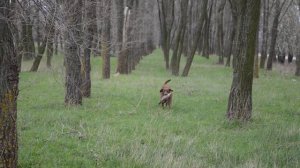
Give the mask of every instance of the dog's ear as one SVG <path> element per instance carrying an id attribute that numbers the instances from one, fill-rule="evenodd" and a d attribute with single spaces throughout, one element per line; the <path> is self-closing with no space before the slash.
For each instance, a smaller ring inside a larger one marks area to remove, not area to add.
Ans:
<path id="1" fill-rule="evenodd" d="M 173 92 L 172 88 L 171 90 L 170 88 L 170 92 Z"/>
<path id="2" fill-rule="evenodd" d="M 160 92 L 163 92 L 163 89 L 160 89 Z"/>

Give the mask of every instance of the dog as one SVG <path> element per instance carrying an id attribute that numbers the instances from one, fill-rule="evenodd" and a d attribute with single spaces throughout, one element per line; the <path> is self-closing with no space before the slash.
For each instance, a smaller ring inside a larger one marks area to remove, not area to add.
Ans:
<path id="1" fill-rule="evenodd" d="M 171 108 L 172 100 L 172 94 L 173 90 L 171 88 L 168 84 L 171 80 L 170 79 L 166 81 L 165 82 L 160 90 L 160 100 L 159 104 L 161 104 L 163 108 L 169 106 L 167 107 Z"/>

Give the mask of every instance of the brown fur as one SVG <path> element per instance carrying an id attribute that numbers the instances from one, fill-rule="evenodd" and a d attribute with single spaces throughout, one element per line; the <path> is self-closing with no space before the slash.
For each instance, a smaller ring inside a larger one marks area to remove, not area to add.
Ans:
<path id="1" fill-rule="evenodd" d="M 167 80 L 163 85 L 161 89 L 160 90 L 160 100 L 159 104 L 161 104 L 163 108 L 169 106 L 167 107 L 171 108 L 172 102 L 172 97 L 173 93 L 172 95 L 173 90 L 171 88 L 168 84 L 171 80 Z"/>

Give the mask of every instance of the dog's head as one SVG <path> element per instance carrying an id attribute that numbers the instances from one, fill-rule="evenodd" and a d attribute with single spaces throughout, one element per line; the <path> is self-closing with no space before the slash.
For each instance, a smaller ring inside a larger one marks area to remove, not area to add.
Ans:
<path id="1" fill-rule="evenodd" d="M 173 91 L 168 84 L 164 84 L 160 91 L 161 95 L 167 95 L 172 92 L 173 92 Z"/>

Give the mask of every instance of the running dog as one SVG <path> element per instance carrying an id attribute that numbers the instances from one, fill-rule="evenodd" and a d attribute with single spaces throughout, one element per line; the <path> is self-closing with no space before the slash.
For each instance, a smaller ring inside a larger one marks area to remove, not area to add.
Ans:
<path id="1" fill-rule="evenodd" d="M 169 106 L 167 107 L 171 108 L 172 100 L 172 94 L 173 90 L 171 88 L 168 84 L 171 80 L 170 79 L 166 81 L 165 82 L 160 90 L 160 100 L 159 105 L 161 104 L 163 108 Z"/>

